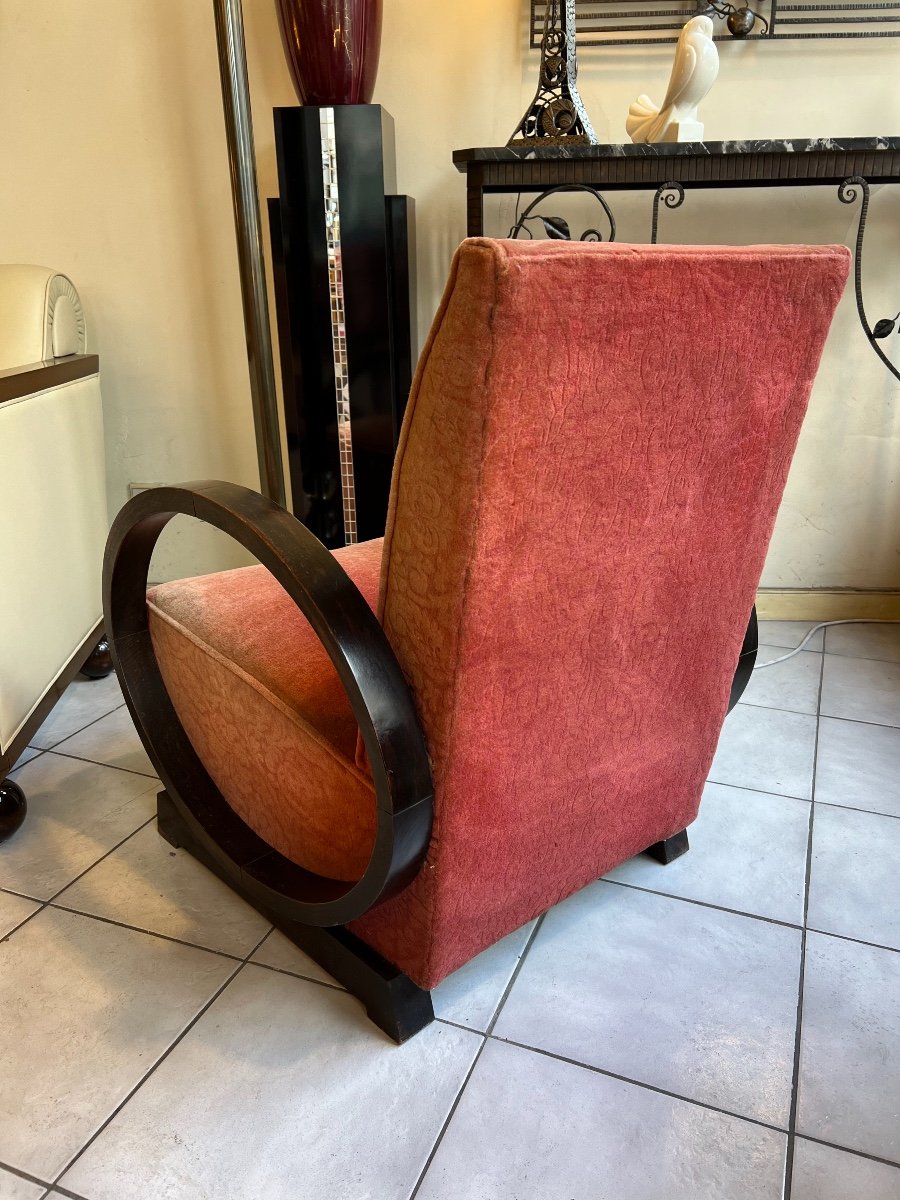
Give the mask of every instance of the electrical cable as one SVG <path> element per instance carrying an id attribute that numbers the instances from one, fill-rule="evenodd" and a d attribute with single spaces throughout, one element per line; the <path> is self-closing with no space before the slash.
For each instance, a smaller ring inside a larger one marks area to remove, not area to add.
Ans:
<path id="1" fill-rule="evenodd" d="M 811 628 L 796 648 L 784 655 L 764 663 L 756 663 L 754 670 L 763 669 L 787 661 L 803 650 L 812 637 L 821 629 L 832 626 L 851 624 L 885 624 L 900 625 L 900 620 L 888 619 L 842 619 L 822 622 Z"/>

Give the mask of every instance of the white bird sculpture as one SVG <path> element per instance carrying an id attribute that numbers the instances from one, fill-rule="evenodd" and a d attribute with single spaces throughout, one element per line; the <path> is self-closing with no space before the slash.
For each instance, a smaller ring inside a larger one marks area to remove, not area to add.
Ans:
<path id="1" fill-rule="evenodd" d="M 659 108 L 643 93 L 630 107 L 625 129 L 634 143 L 647 143 L 684 140 L 702 140 L 703 126 L 697 120 L 697 108 L 716 80 L 719 68 L 719 56 L 713 37 L 713 22 L 708 16 L 698 15 L 686 23 L 678 39 L 672 71 L 664 102 Z"/>

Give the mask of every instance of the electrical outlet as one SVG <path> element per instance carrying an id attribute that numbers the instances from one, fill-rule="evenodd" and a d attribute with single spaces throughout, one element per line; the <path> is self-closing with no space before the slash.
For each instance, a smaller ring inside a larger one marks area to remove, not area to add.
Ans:
<path id="1" fill-rule="evenodd" d="M 128 489 L 129 499 L 147 490 L 164 486 L 163 484 L 154 482 L 129 482 Z"/>

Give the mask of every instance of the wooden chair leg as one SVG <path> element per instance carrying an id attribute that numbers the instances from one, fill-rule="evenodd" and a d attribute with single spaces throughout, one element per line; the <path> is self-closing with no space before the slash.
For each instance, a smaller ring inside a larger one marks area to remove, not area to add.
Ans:
<path id="1" fill-rule="evenodd" d="M 645 852 L 653 857 L 662 864 L 667 865 L 688 851 L 689 845 L 687 830 L 683 829 L 669 838 L 654 844 L 647 848 Z"/>

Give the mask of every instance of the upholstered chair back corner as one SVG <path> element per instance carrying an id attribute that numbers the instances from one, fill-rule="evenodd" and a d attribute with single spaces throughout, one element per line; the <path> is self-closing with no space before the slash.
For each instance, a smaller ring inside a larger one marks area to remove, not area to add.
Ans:
<path id="1" fill-rule="evenodd" d="M 694 819 L 727 706 L 730 684 L 821 352 L 850 264 L 845 247 L 680 247 L 469 240 L 461 246 L 414 383 L 396 464 L 382 567 L 379 615 L 414 694 L 435 770 L 435 829 L 429 863 L 410 888 L 356 923 L 364 937 L 429 985 L 527 918 Z"/>

